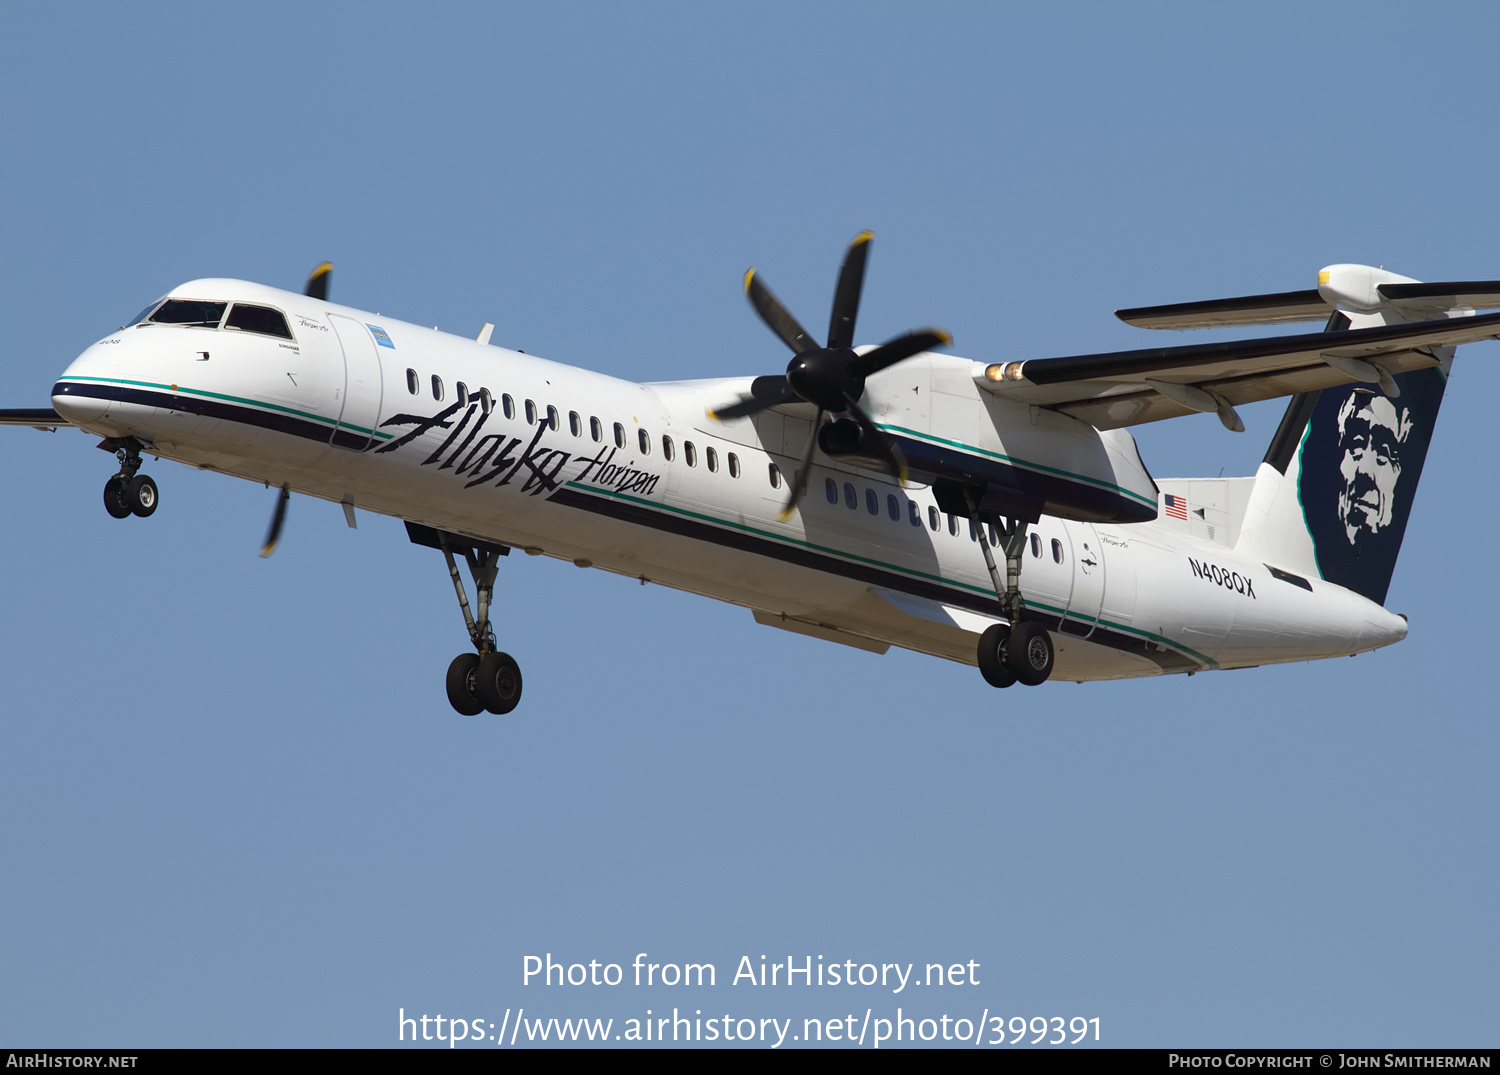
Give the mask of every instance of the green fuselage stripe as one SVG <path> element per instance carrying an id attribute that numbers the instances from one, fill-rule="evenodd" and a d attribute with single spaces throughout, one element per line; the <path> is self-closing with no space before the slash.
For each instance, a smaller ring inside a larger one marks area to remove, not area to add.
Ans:
<path id="1" fill-rule="evenodd" d="M 756 527 L 570 480 L 566 485 L 581 492 L 604 497 L 747 533 L 777 543 L 793 545 L 836 558 L 855 561 L 899 574 L 932 582 L 943 586 L 989 597 L 993 596 L 992 590 L 841 550 L 766 531 Z M 1218 661 L 1161 635 L 1099 618 L 1094 619 L 1047 604 L 1026 599 L 1026 606 L 1083 623 L 1094 624 L 1160 644 L 1187 655 L 1211 669 L 1218 668 Z"/>
<path id="2" fill-rule="evenodd" d="M 113 384 L 154 389 L 178 395 L 190 395 L 219 400 L 287 414 L 306 419 L 326 426 L 331 429 L 340 428 L 388 440 L 394 435 L 352 424 L 337 421 L 318 415 L 277 404 L 209 391 L 144 381 L 82 376 L 71 376 L 66 380 L 85 383 Z"/>

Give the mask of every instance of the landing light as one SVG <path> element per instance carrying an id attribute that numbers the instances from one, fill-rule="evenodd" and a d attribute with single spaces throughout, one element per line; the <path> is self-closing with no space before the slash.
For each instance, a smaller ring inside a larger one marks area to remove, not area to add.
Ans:
<path id="1" fill-rule="evenodd" d="M 1022 368 L 1023 362 L 994 363 L 986 367 L 985 376 L 987 380 L 997 383 L 1008 380 L 1013 381 L 1023 380 Z"/>

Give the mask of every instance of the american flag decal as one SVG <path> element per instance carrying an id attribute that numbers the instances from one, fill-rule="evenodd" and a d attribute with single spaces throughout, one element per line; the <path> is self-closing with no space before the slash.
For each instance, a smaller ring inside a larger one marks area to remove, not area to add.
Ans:
<path id="1" fill-rule="evenodd" d="M 1171 517 L 1187 521 L 1187 502 L 1185 498 L 1177 497 L 1171 494 L 1164 494 L 1164 505 L 1166 513 Z"/>

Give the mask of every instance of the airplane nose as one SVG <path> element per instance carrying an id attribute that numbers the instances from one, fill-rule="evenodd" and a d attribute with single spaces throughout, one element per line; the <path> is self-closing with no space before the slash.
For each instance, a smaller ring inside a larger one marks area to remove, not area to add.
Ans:
<path id="1" fill-rule="evenodd" d="M 108 413 L 109 401 L 92 396 L 80 395 L 80 386 L 71 384 L 64 380 L 57 383 L 53 388 L 52 405 L 59 415 L 73 424 L 85 427 L 104 418 Z"/>
<path id="2" fill-rule="evenodd" d="M 52 392 L 52 405 L 60 416 L 75 424 L 88 429 L 106 417 L 110 408 L 109 383 L 114 375 L 117 356 L 101 353 L 104 349 L 97 343 L 78 356 L 61 375 Z"/>

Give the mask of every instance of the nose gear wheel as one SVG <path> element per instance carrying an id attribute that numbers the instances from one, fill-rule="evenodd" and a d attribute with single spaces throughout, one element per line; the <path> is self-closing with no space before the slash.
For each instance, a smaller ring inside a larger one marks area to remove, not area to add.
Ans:
<path id="1" fill-rule="evenodd" d="M 155 482 L 147 475 L 140 473 L 142 443 L 133 436 L 119 439 L 112 438 L 101 441 L 97 447 L 114 453 L 119 461 L 120 470 L 106 482 L 103 497 L 106 510 L 113 518 L 123 519 L 133 514 L 140 517 L 148 517 L 154 513 L 159 503 L 159 492 Z"/>

